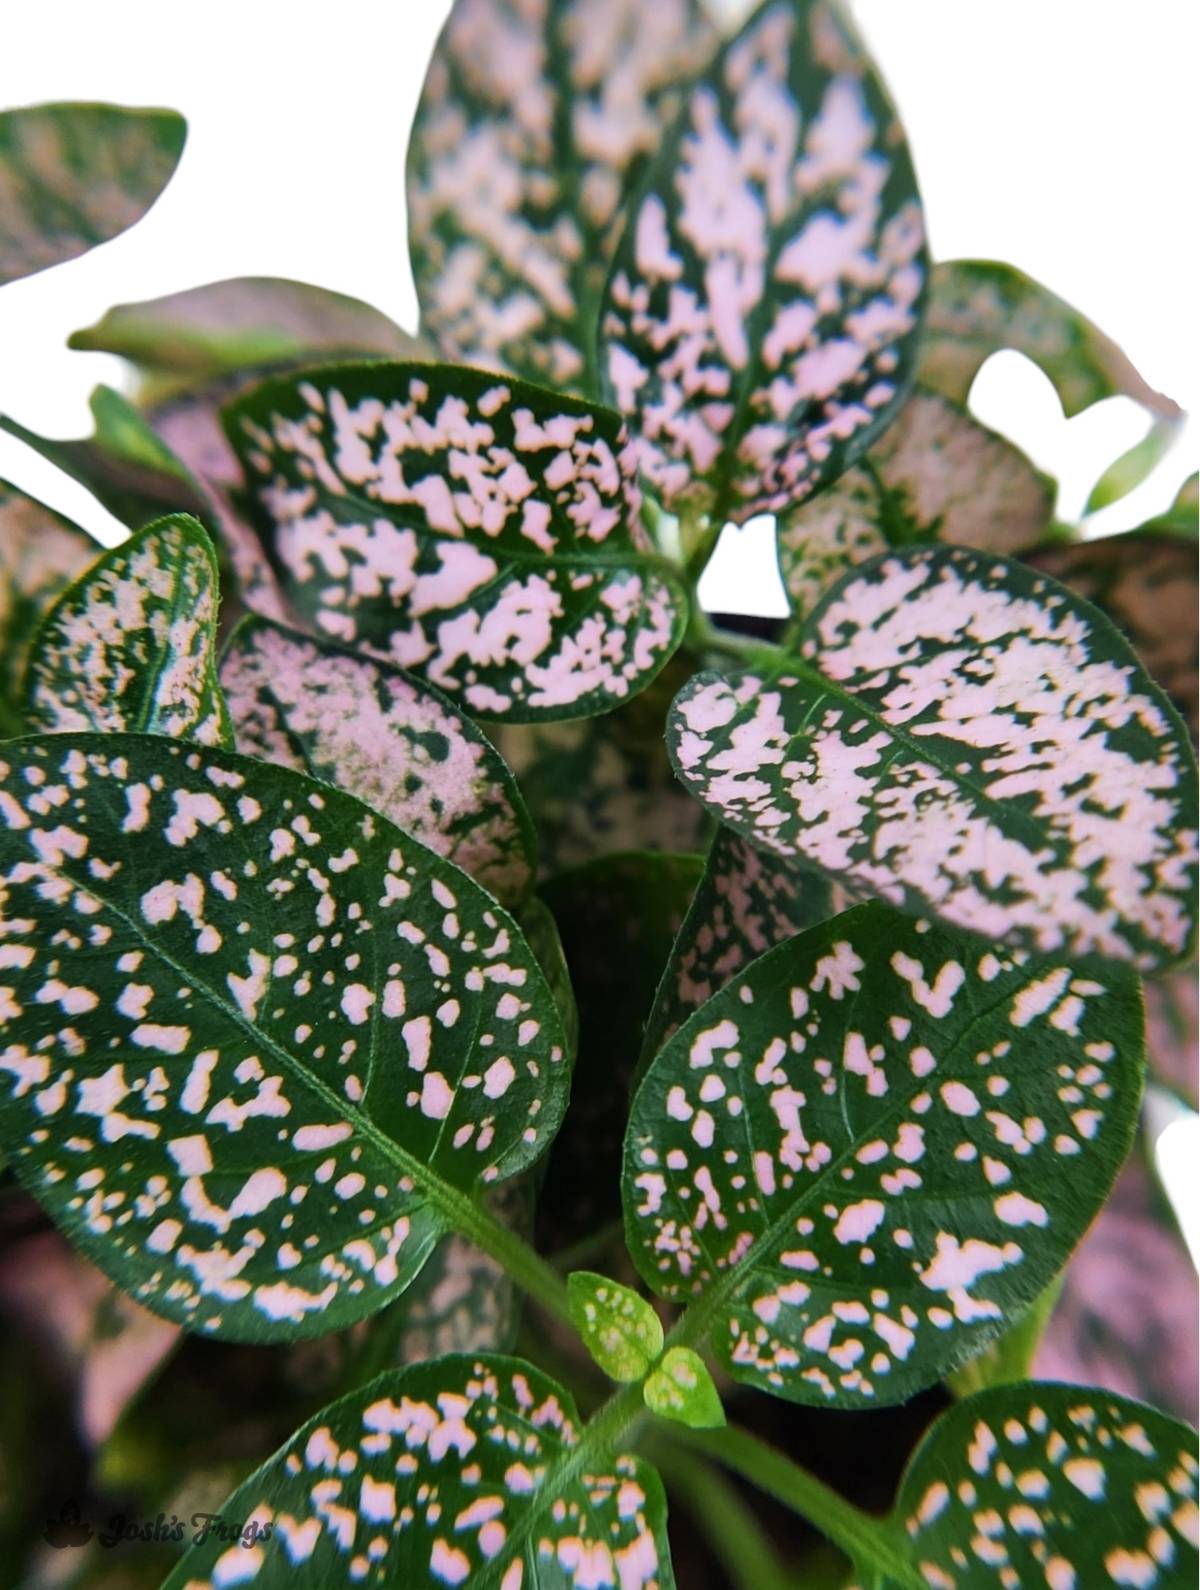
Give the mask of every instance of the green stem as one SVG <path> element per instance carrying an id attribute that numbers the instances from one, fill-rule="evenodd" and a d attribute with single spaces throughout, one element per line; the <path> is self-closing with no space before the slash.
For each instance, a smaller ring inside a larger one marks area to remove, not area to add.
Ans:
<path id="1" fill-rule="evenodd" d="M 558 1271 L 517 1234 L 503 1225 L 481 1206 L 464 1199 L 455 1211 L 455 1228 L 464 1236 L 499 1262 L 512 1280 L 531 1298 L 549 1313 L 569 1326 L 573 1333 L 576 1328 L 569 1311 L 565 1283 Z"/>
<path id="2" fill-rule="evenodd" d="M 780 1565 L 773 1548 L 753 1510 L 711 1464 L 686 1451 L 682 1445 L 657 1438 L 646 1446 L 647 1455 L 661 1472 L 674 1493 L 685 1502 L 695 1522 L 707 1538 L 713 1554 L 723 1563 L 733 1584 L 740 1590 L 789 1590 L 791 1580 Z"/>
<path id="3" fill-rule="evenodd" d="M 787 1457 L 740 1427 L 730 1426 L 714 1433 L 671 1428 L 674 1439 L 700 1450 L 805 1517 L 861 1568 L 878 1572 L 908 1590 L 926 1590 L 924 1583 L 884 1522 L 867 1515 Z"/>

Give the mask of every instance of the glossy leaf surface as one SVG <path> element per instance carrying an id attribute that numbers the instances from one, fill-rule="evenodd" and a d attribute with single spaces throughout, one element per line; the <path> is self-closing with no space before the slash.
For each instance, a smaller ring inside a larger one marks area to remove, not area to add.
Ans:
<path id="1" fill-rule="evenodd" d="M 629 1249 L 645 1281 L 664 1299 L 701 1301 L 717 1356 L 736 1378 L 801 1402 L 860 1406 L 901 1402 L 984 1345 L 1047 1284 L 1104 1200 L 1134 1130 L 1141 1082 L 1141 1013 L 1133 974 L 995 953 L 976 942 L 869 904 L 810 930 L 756 960 L 684 1024 L 651 1064 L 634 1099 L 626 1141 L 623 1193 Z"/>
<path id="2" fill-rule="evenodd" d="M 581 1473 L 572 1461 L 582 1427 L 570 1397 L 556 1382 L 517 1358 L 454 1356 L 385 1376 L 322 1410 L 221 1506 L 222 1516 L 256 1521 L 271 1537 L 249 1548 L 213 1538 L 190 1551 L 167 1581 L 164 1590 L 221 1590 L 235 1582 L 272 1590 L 303 1579 L 326 1590 L 357 1584 L 417 1589 L 470 1584 L 473 1590 L 585 1590 L 606 1584 L 626 1590 L 673 1590 L 662 1485 L 653 1469 L 633 1457 L 598 1455 Z"/>
<path id="3" fill-rule="evenodd" d="M 864 457 L 815 500 L 780 518 L 776 526 L 780 569 L 795 615 L 805 615 L 824 591 L 849 568 L 889 548 L 927 540 L 1011 554 L 1037 544 L 1049 527 L 1054 507 L 1054 485 L 1014 446 L 936 392 L 916 391 L 890 427 Z"/>
<path id="4" fill-rule="evenodd" d="M 307 624 L 338 641 L 363 646 L 424 676 L 481 716 L 527 719 L 588 716 L 616 705 L 647 685 L 679 644 L 687 600 L 669 568 L 648 556 L 626 433 L 615 413 L 540 389 L 453 366 L 379 364 L 328 368 L 265 383 L 226 411 L 227 431 L 250 479 L 262 527 L 291 604 Z"/>
<path id="5" fill-rule="evenodd" d="M 112 105 L 64 102 L 30 106 L 0 113 L 0 285 L 79 256 L 130 228 L 154 203 L 177 167 L 186 136 L 186 121 L 174 111 L 133 109 Z"/>
<path id="6" fill-rule="evenodd" d="M 834 479 L 867 448 L 895 414 L 910 375 L 926 271 L 922 212 L 903 134 L 887 96 L 842 11 L 825 0 L 767 0 L 692 87 L 637 196 L 610 278 L 601 323 L 600 355 L 605 394 L 631 419 L 646 479 L 666 507 L 716 523 L 789 508 Z"/>
<path id="7" fill-rule="evenodd" d="M 28 649 L 38 620 L 61 590 L 99 556 L 102 549 L 82 529 L 6 482 L 0 481 L 0 695 L 6 733 L 19 728 L 23 677 Z"/>
<path id="8" fill-rule="evenodd" d="M 26 680 L 28 721 L 34 729 L 55 732 L 94 730 L 154 733 L 211 745 L 232 743 L 232 731 L 216 677 L 215 650 L 219 592 L 216 560 L 212 545 L 198 520 L 182 515 L 159 520 L 103 556 L 62 593 L 39 625 L 30 653 Z"/>
<path id="9" fill-rule="evenodd" d="M 897 1501 L 895 1527 L 926 1584 L 939 1590 L 997 1590 L 1010 1585 L 1047 1586 L 1049 1590 L 1103 1590 L 1115 1586 L 1151 1590 L 1190 1585 L 1197 1575 L 1196 1437 L 1186 1426 L 1146 1406 L 1092 1389 L 1029 1383 L 980 1392 L 941 1417 L 911 1459 Z"/>
<path id="10" fill-rule="evenodd" d="M 403 1289 L 444 1231 L 471 1229 L 472 1191 L 525 1169 L 543 1150 L 563 1114 L 569 1065 L 555 1008 L 533 957 L 512 920 L 470 879 L 349 796 L 284 768 L 156 737 L 104 734 L 24 739 L 5 749 L 2 781 L 5 985 L 0 1142 L 28 1186 L 78 1246 L 144 1304 L 195 1329 L 246 1340 L 325 1332 L 369 1314 Z"/>
<path id="11" fill-rule="evenodd" d="M 261 619 L 249 619 L 235 631 L 221 663 L 221 679 L 241 752 L 320 777 L 355 795 L 431 849 L 460 866 L 506 905 L 518 905 L 530 889 L 537 860 L 531 824 L 511 773 L 476 726 L 435 689 L 403 671 L 323 640 L 313 639 Z"/>
<path id="12" fill-rule="evenodd" d="M 826 594 L 803 627 L 799 659 L 782 658 L 772 674 L 698 675 L 675 701 L 667 742 L 683 781 L 719 819 L 764 849 L 800 858 L 914 913 L 927 912 L 998 941 L 1079 955 L 1097 953 L 1150 969 L 1185 957 L 1193 940 L 1195 761 L 1183 727 L 1122 636 L 1097 611 L 1058 584 L 1015 563 L 961 549 L 900 550 L 869 561 Z"/>
<path id="13" fill-rule="evenodd" d="M 434 53 L 414 128 L 407 167 L 410 247 L 424 327 L 449 357 L 491 368 L 504 368 L 557 388 L 593 393 L 595 323 L 607 268 L 622 220 L 622 201 L 679 105 L 681 85 L 704 63 L 714 37 L 699 0 L 657 0 L 650 8 L 629 0 L 457 0 Z"/>

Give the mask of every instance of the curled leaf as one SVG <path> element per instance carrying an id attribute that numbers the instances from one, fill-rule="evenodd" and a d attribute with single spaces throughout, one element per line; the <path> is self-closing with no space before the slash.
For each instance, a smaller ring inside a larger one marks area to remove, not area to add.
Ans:
<path id="1" fill-rule="evenodd" d="M 683 110 L 639 189 L 610 277 L 600 325 L 600 355 L 605 394 L 631 419 L 647 481 L 667 508 L 717 524 L 786 509 L 818 491 L 853 462 L 894 417 L 910 377 L 926 271 L 922 211 L 903 133 L 883 88 L 841 9 L 823 0 L 766 0 L 688 90 Z"/>
<path id="2" fill-rule="evenodd" d="M 39 626 L 30 651 L 26 677 L 27 715 L 33 728 L 57 733 L 87 729 L 152 733 L 192 739 L 207 746 L 231 742 L 232 732 L 214 670 L 219 592 L 215 553 L 201 524 L 187 515 L 162 518 L 99 558 L 77 581 L 62 592 Z"/>
<path id="3" fill-rule="evenodd" d="M 668 745 L 682 780 L 718 818 L 762 849 L 802 860 L 914 913 L 927 912 L 996 940 L 1038 949 L 1125 959 L 1146 970 L 1184 959 L 1193 941 L 1195 762 L 1185 729 L 1121 635 L 1097 610 L 1054 582 L 1014 563 L 961 548 L 899 550 L 867 562 L 828 592 L 803 626 L 797 658 L 782 658 L 773 671 L 697 676 L 677 699 L 668 726 Z"/>
<path id="4" fill-rule="evenodd" d="M 594 324 L 626 196 L 679 105 L 680 87 L 707 57 L 714 36 L 698 0 L 658 0 L 648 8 L 631 0 L 457 0 L 431 61 L 410 143 L 407 190 L 411 254 L 424 327 L 450 358 L 508 370 L 560 389 L 594 392 Z"/>
<path id="5" fill-rule="evenodd" d="M 176 169 L 186 138 L 186 121 L 174 111 L 127 108 L 113 105 L 61 102 L 0 112 L 0 285 L 76 257 L 132 227 L 151 208 Z"/>
<path id="6" fill-rule="evenodd" d="M 11 742 L 0 761 L 0 858 L 4 911 L 0 1144 L 25 1184 L 78 1246 L 140 1302 L 194 1330 L 240 1339 L 273 1340 L 328 1331 L 367 1316 L 406 1288 L 437 1239 L 451 1229 L 478 1236 L 474 1193 L 521 1171 L 542 1154 L 565 1110 L 569 1065 L 555 1003 L 517 926 L 476 883 L 350 796 L 288 769 L 154 735 L 54 735 Z"/>
<path id="7" fill-rule="evenodd" d="M 454 862 L 507 905 L 519 904 L 531 887 L 537 857 L 532 827 L 512 775 L 482 733 L 437 690 L 401 670 L 323 640 L 312 639 L 265 620 L 245 621 L 232 636 L 221 663 L 221 679 L 240 751 L 323 778 L 359 798 L 439 854 Z"/>
<path id="8" fill-rule="evenodd" d="M 1141 1012 L 1133 973 L 997 952 L 978 942 L 868 904 L 809 930 L 761 956 L 682 1025 L 648 1068 L 631 1107 L 622 1184 L 627 1241 L 640 1274 L 660 1297 L 697 1306 L 719 1359 L 735 1378 L 801 1402 L 857 1407 L 901 1402 L 985 1345 L 1044 1288 L 1103 1203 L 1136 1124 L 1142 1065 Z"/>
<path id="9" fill-rule="evenodd" d="M 569 1395 L 550 1378 L 518 1358 L 452 1356 L 382 1377 L 321 1410 L 220 1507 L 221 1517 L 254 1523 L 253 1543 L 223 1541 L 215 1531 L 185 1555 L 163 1590 L 216 1590 L 250 1581 L 262 1590 L 282 1590 L 300 1577 L 327 1590 L 363 1583 L 404 1585 L 405 1590 L 464 1585 L 482 1590 L 585 1590 L 587 1586 L 620 1585 L 623 1590 L 673 1590 L 662 1485 L 653 1468 L 632 1456 L 591 1455 L 580 1469 L 582 1424 Z"/>
<path id="10" fill-rule="evenodd" d="M 523 720 L 590 716 L 635 695 L 653 679 L 681 640 L 687 599 L 669 567 L 648 555 L 625 430 L 612 411 L 476 371 L 449 366 L 383 364 L 330 367 L 267 382 L 226 410 L 226 429 L 251 482 L 258 516 L 289 602 L 307 624 L 334 639 L 364 647 L 429 679 L 481 716 Z"/>

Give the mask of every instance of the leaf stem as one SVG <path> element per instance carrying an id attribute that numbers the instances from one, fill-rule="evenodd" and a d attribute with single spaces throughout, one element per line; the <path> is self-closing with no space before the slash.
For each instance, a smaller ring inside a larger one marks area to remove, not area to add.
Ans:
<path id="1" fill-rule="evenodd" d="M 501 1264 L 511 1279 L 530 1297 L 551 1315 L 569 1326 L 573 1334 L 577 1331 L 568 1308 L 565 1282 L 557 1270 L 520 1236 L 503 1225 L 485 1208 L 464 1198 L 454 1212 L 456 1230 Z"/>
<path id="2" fill-rule="evenodd" d="M 705 1453 L 805 1517 L 861 1568 L 876 1570 L 907 1590 L 927 1590 L 922 1580 L 893 1537 L 887 1524 L 866 1514 L 780 1452 L 738 1426 L 729 1426 L 717 1432 L 692 1431 L 672 1426 L 671 1438 Z"/>

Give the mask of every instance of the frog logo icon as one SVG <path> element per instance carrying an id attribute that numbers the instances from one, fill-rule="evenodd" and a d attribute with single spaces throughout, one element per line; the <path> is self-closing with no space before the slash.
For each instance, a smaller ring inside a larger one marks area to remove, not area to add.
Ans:
<path id="1" fill-rule="evenodd" d="M 93 1531 L 81 1518 L 78 1502 L 73 1499 L 64 1502 L 57 1519 L 48 1520 L 42 1537 L 50 1547 L 57 1549 L 76 1548 L 86 1545 L 93 1537 Z"/>

